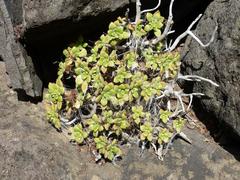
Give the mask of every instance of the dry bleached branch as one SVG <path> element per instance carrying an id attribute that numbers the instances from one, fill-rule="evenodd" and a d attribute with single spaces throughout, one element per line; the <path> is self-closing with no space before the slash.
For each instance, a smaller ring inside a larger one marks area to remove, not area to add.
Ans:
<path id="1" fill-rule="evenodd" d="M 175 31 L 171 31 L 171 28 L 173 24 L 173 16 L 172 11 L 174 0 L 171 0 L 169 8 L 169 14 L 165 29 L 164 30 L 163 34 L 158 38 L 153 40 L 152 44 L 156 44 L 165 38 L 165 37 Z"/>
<path id="2" fill-rule="evenodd" d="M 141 16 L 141 4 L 140 0 L 136 0 L 136 12 L 135 23 L 136 25 L 139 20 L 140 20 Z"/>
<path id="3" fill-rule="evenodd" d="M 175 39 L 174 43 L 169 47 L 168 46 L 166 50 L 170 52 L 174 50 L 177 46 L 180 41 L 188 35 L 189 35 L 197 41 L 202 47 L 206 47 L 210 45 L 213 42 L 214 38 L 216 32 L 218 27 L 216 26 L 211 37 L 211 38 L 208 43 L 204 44 L 191 30 L 193 26 L 197 23 L 202 16 L 202 14 L 200 14 L 190 25 L 187 30 Z M 169 14 L 165 28 L 161 36 L 153 40 L 152 41 L 152 42 L 147 41 L 146 40 L 145 45 L 149 45 L 150 44 L 154 45 L 161 41 L 165 38 L 170 34 L 176 31 L 172 31 L 171 28 L 173 24 L 173 15 L 172 11 L 174 0 L 171 0 L 169 8 Z M 142 12 L 154 10 L 157 8 L 152 8 L 154 9 L 150 9 Z M 159 1 L 159 5 L 161 4 L 160 0 Z"/>
<path id="4" fill-rule="evenodd" d="M 161 4 L 161 0 L 158 0 L 158 3 L 156 7 L 149 9 L 148 9 L 141 11 L 141 14 L 153 11 L 157 10 L 160 6 Z"/>
<path id="5" fill-rule="evenodd" d="M 211 80 L 206 78 L 200 77 L 202 76 L 192 75 L 183 75 L 179 73 L 177 79 L 182 79 L 188 81 L 205 81 L 217 87 L 219 87 L 219 85 Z"/>
<path id="6" fill-rule="evenodd" d="M 154 8 L 148 9 L 141 11 L 141 1 L 140 0 L 136 0 L 136 14 L 135 23 L 136 25 L 137 21 L 141 19 L 141 14 L 142 14 L 153 11 L 157 10 L 160 6 L 161 4 L 161 0 L 158 0 L 158 3 Z"/>
<path id="7" fill-rule="evenodd" d="M 168 52 L 169 50 L 170 52 L 174 50 L 177 46 L 180 41 L 188 35 L 189 35 L 195 39 L 202 47 L 206 47 L 210 45 L 213 42 L 215 35 L 216 32 L 218 27 L 216 26 L 214 30 L 211 38 L 209 42 L 205 44 L 195 35 L 194 34 L 191 30 L 193 26 L 197 23 L 202 16 L 202 14 L 200 14 L 190 25 L 184 33 L 183 33 L 175 39 L 174 43 L 173 43 L 170 48 L 169 46 Z"/>
<path id="8" fill-rule="evenodd" d="M 202 16 L 202 14 L 200 14 L 190 25 L 185 32 L 184 32 L 179 36 L 176 38 L 172 45 L 167 46 L 166 51 L 168 51 L 170 52 L 174 50 L 182 39 L 189 35 L 197 41 L 202 47 L 206 47 L 210 45 L 213 41 L 218 27 L 216 26 L 211 37 L 211 38 L 208 43 L 205 44 L 191 31 L 193 26 L 197 23 Z M 161 36 L 157 38 L 152 40 L 152 42 L 150 41 L 146 41 L 143 43 L 141 44 L 147 45 L 151 44 L 154 45 L 158 43 L 168 36 L 170 34 L 176 31 L 172 31 L 171 28 L 173 24 L 173 15 L 172 11 L 173 7 L 173 4 L 175 0 L 171 0 L 169 8 L 169 15 L 166 24 L 165 28 Z M 140 0 L 137 0 L 136 3 L 136 15 L 135 24 L 141 18 L 141 14 L 152 11 L 156 10 L 160 5 L 161 4 L 161 0 L 158 0 L 158 2 L 157 6 L 151 9 L 149 9 L 141 11 L 141 4 Z"/>
<path id="9" fill-rule="evenodd" d="M 180 103 L 180 109 L 179 111 L 178 106 L 173 114 L 176 116 L 180 113 L 183 112 L 185 113 L 186 112 L 182 98 L 185 97 L 189 97 L 190 99 L 189 106 L 188 104 L 187 110 L 189 110 L 191 106 L 193 98 L 193 96 L 202 96 L 205 94 L 199 93 L 192 93 L 188 94 L 184 93 L 183 92 L 182 90 L 176 91 L 178 90 L 174 90 L 177 83 L 175 82 L 177 81 L 171 81 L 166 87 L 161 96 L 155 98 L 155 100 L 158 100 L 165 97 L 168 98 L 167 105 L 168 110 L 171 111 L 171 98 L 176 98 L 178 103 L 179 105 Z M 211 80 L 200 76 L 194 75 L 186 75 L 184 76 L 179 73 L 176 80 L 181 79 L 189 81 L 205 81 L 213 85 L 218 87 L 219 85 Z"/>

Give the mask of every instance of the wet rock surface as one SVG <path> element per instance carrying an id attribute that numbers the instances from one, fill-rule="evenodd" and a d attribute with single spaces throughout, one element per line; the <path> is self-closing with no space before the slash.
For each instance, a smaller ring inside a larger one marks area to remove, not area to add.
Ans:
<path id="1" fill-rule="evenodd" d="M 152 151 L 146 151 L 143 155 L 143 157 L 139 157 L 139 149 L 134 146 L 130 147 L 124 147 L 124 155 L 122 160 L 115 165 L 108 163 L 101 165 L 95 164 L 93 159 L 87 149 L 87 148 L 75 146 L 70 144 L 68 138 L 64 135 L 57 132 L 45 121 L 43 103 L 35 104 L 27 102 L 17 102 L 16 93 L 9 89 L 7 85 L 4 63 L 0 61 L 0 159 L 0 169 L 1 179 L 12 179 L 16 180 L 29 179 L 59 180 L 60 179 L 68 180 L 76 179 L 97 180 L 119 179 L 123 180 L 136 179 L 200 179 L 240 179 L 240 162 L 213 141 L 206 141 L 206 137 L 200 134 L 199 131 L 186 129 L 185 133 L 190 137 L 194 144 L 191 145 L 179 139 L 175 140 L 173 146 L 165 158 L 164 162 L 157 160 Z"/>
<path id="2" fill-rule="evenodd" d="M 182 70 L 184 74 L 193 74 L 208 78 L 218 83 L 221 86 L 217 88 L 207 83 L 194 83 L 193 88 L 193 92 L 200 92 L 206 94 L 206 97 L 199 99 L 199 103 L 194 107 L 198 110 L 199 106 L 203 113 L 204 113 L 215 118 L 219 122 L 224 123 L 224 126 L 228 126 L 232 128 L 232 131 L 239 135 L 240 135 L 240 83 L 239 85 L 240 77 L 240 18 L 239 16 L 240 12 L 240 0 L 230 0 L 226 1 L 216 0 L 211 4 L 210 4 L 201 20 L 196 28 L 195 33 L 203 42 L 207 42 L 210 38 L 215 26 L 219 26 L 213 43 L 209 47 L 203 48 L 195 41 L 190 38 L 187 41 L 185 45 L 185 49 L 182 53 Z"/>

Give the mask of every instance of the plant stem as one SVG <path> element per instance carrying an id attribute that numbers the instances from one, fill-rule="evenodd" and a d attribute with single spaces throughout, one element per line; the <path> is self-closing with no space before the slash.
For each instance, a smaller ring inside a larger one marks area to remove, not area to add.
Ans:
<path id="1" fill-rule="evenodd" d="M 141 16 L 141 4 L 140 0 L 136 0 L 136 14 L 135 23 L 136 25 L 139 20 L 140 20 Z"/>

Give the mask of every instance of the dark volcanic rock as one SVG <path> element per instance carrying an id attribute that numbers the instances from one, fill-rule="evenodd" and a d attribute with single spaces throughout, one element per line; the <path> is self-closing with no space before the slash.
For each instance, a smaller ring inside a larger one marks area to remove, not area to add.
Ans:
<path id="1" fill-rule="evenodd" d="M 198 24 L 195 32 L 198 37 L 205 42 L 209 40 L 215 25 L 219 27 L 214 41 L 208 48 L 203 48 L 195 41 L 190 38 L 187 41 L 185 49 L 182 53 L 182 71 L 186 74 L 194 74 L 206 77 L 218 83 L 220 85 L 219 89 L 207 83 L 195 83 L 193 86 L 193 92 L 201 92 L 207 95 L 210 98 L 203 98 L 199 100 L 201 107 L 205 113 L 215 117 L 220 122 L 225 122 L 226 125 L 231 127 L 240 136 L 240 60 L 240 0 L 229 0 L 227 1 L 215 0 L 207 9 L 205 14 Z"/>
<path id="2" fill-rule="evenodd" d="M 44 119 L 44 111 L 41 104 L 32 104 L 28 102 L 18 102 L 13 91 L 9 90 L 6 84 L 5 75 L 4 63 L 0 61 L 0 160 L 0 168 L 1 180 L 25 180 L 34 179 L 55 180 L 100 179 L 104 180 L 113 179 L 119 180 L 140 179 L 151 179 L 155 180 L 164 179 L 194 179 L 198 180 L 207 179 L 240 179 L 240 163 L 234 157 L 224 150 L 218 145 L 212 141 L 206 142 L 204 137 L 198 131 L 186 130 L 188 137 L 192 139 L 193 143 L 192 145 L 186 143 L 179 139 L 174 142 L 174 145 L 165 158 L 164 162 L 157 159 L 152 152 L 145 151 L 143 157 L 139 157 L 139 149 L 135 146 L 129 148 L 124 146 L 124 155 L 121 161 L 117 162 L 118 166 L 108 163 L 101 166 L 94 163 L 93 157 L 90 156 L 90 152 L 85 148 L 71 145 L 65 135 L 56 132 Z"/>

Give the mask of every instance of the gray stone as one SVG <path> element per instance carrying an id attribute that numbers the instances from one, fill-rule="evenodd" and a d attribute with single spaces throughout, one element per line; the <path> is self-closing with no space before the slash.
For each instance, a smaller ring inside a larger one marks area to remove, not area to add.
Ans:
<path id="1" fill-rule="evenodd" d="M 1 41 L 0 49 L 0 53 L 1 59 L 5 61 L 6 65 L 7 71 L 11 80 L 11 84 L 14 90 L 24 90 L 27 95 L 35 97 L 42 95 L 42 83 L 36 74 L 33 65 L 31 58 L 27 55 L 26 51 L 22 46 L 17 40 L 14 32 L 14 28 L 10 17 L 3 0 L 0 0 L 0 43 Z"/>
<path id="2" fill-rule="evenodd" d="M 209 98 L 203 98 L 199 99 L 201 107 L 205 113 L 214 117 L 220 122 L 224 122 L 226 126 L 230 126 L 239 136 L 240 134 L 240 60 L 240 15 L 240 0 L 230 0 L 224 1 L 220 0 L 216 0 L 210 4 L 196 28 L 195 33 L 203 42 L 208 42 L 216 25 L 218 26 L 218 30 L 216 34 L 214 42 L 209 47 L 205 48 L 200 47 L 200 45 L 189 37 L 182 53 L 182 72 L 185 74 L 193 74 L 202 76 L 211 79 L 221 86 L 217 88 L 207 83 L 194 83 L 192 91 L 204 93 Z"/>

